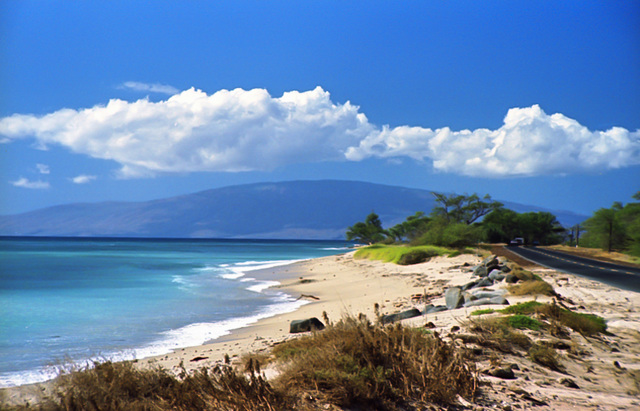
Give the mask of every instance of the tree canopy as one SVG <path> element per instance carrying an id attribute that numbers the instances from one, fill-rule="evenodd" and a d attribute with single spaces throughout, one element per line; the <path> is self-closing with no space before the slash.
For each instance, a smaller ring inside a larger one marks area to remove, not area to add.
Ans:
<path id="1" fill-rule="evenodd" d="M 383 241 L 386 235 L 386 231 L 382 228 L 382 224 L 378 215 L 373 212 L 367 216 L 364 222 L 358 222 L 352 226 L 348 227 L 346 234 L 348 240 L 355 240 L 363 243 L 370 244 Z"/>
<path id="2" fill-rule="evenodd" d="M 434 217 L 443 217 L 447 222 L 462 223 L 469 225 L 494 210 L 504 205 L 497 201 L 491 201 L 491 197 L 488 193 L 481 199 L 477 194 L 467 195 L 447 195 L 434 192 L 433 194 L 438 204 L 431 212 Z"/>

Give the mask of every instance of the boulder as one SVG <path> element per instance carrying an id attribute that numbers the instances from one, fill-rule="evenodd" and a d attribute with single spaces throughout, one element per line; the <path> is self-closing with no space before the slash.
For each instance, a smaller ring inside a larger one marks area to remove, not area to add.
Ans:
<path id="1" fill-rule="evenodd" d="M 461 307 L 464 301 L 461 288 L 459 287 L 449 287 L 445 293 L 445 301 L 447 309 L 455 309 Z"/>
<path id="2" fill-rule="evenodd" d="M 482 265 L 475 267 L 473 273 L 473 274 L 480 277 L 486 277 L 488 273 L 488 271 L 486 267 Z"/>
<path id="3" fill-rule="evenodd" d="M 472 294 L 477 298 L 475 299 L 489 298 L 489 299 L 497 297 L 501 297 L 505 294 L 504 293 L 503 291 L 487 291 L 479 290 L 476 292 Z"/>
<path id="4" fill-rule="evenodd" d="M 500 266 L 500 263 L 498 259 L 495 255 L 492 255 L 484 260 L 481 264 L 486 267 L 488 271 L 492 271 L 491 270 Z"/>
<path id="5" fill-rule="evenodd" d="M 504 265 L 499 268 L 503 273 L 508 273 L 512 271 L 511 268 L 506 265 Z"/>
<path id="6" fill-rule="evenodd" d="M 424 310 L 424 314 L 428 314 L 435 313 L 443 311 L 446 311 L 448 308 L 446 306 L 440 305 L 438 306 L 432 306 Z"/>
<path id="7" fill-rule="evenodd" d="M 297 333 L 313 331 L 318 330 L 323 330 L 325 327 L 323 323 L 315 317 L 302 320 L 295 320 L 291 321 L 290 326 L 290 333 Z"/>
<path id="8" fill-rule="evenodd" d="M 501 297 L 487 298 L 481 298 L 464 304 L 464 307 L 471 307 L 485 305 L 508 305 L 509 303 L 504 297 L 500 296 Z"/>
<path id="9" fill-rule="evenodd" d="M 512 284 L 517 283 L 519 280 L 520 279 L 516 276 L 512 274 L 507 274 L 505 278 L 505 281 Z"/>
<path id="10" fill-rule="evenodd" d="M 464 291 L 474 288 L 479 282 L 481 280 L 475 280 L 477 281 L 473 281 L 466 284 L 461 287 L 461 290 Z"/>
<path id="11" fill-rule="evenodd" d="M 494 281 L 501 281 L 506 277 L 504 273 L 496 268 L 489 273 L 488 278 Z"/>
<path id="12" fill-rule="evenodd" d="M 422 315 L 422 314 L 417 308 L 414 308 L 398 313 L 386 315 L 381 316 L 381 320 L 382 324 L 387 324 L 406 319 L 411 318 Z"/>
<path id="13" fill-rule="evenodd" d="M 467 292 L 463 292 L 464 303 L 466 303 L 470 301 L 473 301 L 479 299 L 474 294 Z"/>
<path id="14" fill-rule="evenodd" d="M 493 280 L 486 277 L 482 279 L 481 279 L 476 286 L 478 288 L 484 287 L 488 287 L 493 285 Z"/>

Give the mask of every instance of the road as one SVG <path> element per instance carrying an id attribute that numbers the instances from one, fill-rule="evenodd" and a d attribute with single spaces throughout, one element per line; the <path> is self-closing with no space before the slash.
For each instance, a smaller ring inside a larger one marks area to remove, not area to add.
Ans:
<path id="1" fill-rule="evenodd" d="M 636 292 L 640 292 L 640 268 L 619 265 L 576 256 L 560 252 L 534 247 L 519 247 L 508 247 L 508 250 L 517 254 L 540 265 L 561 271 L 571 273 L 610 285 L 615 287 Z"/>

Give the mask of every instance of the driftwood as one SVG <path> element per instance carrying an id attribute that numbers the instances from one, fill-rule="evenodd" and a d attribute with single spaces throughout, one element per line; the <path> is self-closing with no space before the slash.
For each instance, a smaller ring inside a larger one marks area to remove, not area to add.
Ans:
<path id="1" fill-rule="evenodd" d="M 317 297 L 312 295 L 305 294 L 301 294 L 300 297 L 297 298 L 296 301 L 301 299 L 303 298 L 307 298 L 315 300 L 319 300 L 321 299 Z"/>

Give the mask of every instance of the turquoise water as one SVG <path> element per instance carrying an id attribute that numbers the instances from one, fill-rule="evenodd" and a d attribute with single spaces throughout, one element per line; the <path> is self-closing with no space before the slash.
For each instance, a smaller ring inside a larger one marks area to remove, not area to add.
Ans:
<path id="1" fill-rule="evenodd" d="M 46 238 L 0 238 L 0 386 L 11 386 L 46 380 L 55 376 L 60 364 L 81 363 L 94 359 L 132 359 L 167 353 L 173 349 L 205 343 L 265 317 L 294 310 L 303 303 L 268 287 L 277 283 L 270 279 L 252 277 L 251 272 L 257 269 L 283 265 L 299 260 L 346 252 L 347 243 L 318 241 L 102 239 Z"/>

